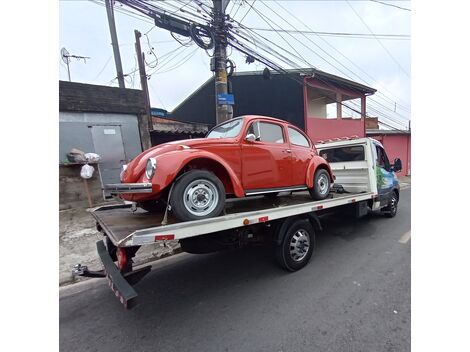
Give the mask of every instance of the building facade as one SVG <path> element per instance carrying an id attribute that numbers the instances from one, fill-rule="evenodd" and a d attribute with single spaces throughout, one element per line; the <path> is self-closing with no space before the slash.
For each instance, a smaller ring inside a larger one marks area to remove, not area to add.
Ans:
<path id="1" fill-rule="evenodd" d="M 141 134 L 142 115 L 146 114 L 144 96 L 141 90 L 135 90 L 60 81 L 59 86 L 59 167 L 60 207 L 65 208 L 90 205 L 87 201 L 87 194 L 92 203 L 97 203 L 110 196 L 102 192 L 102 184 L 121 182 L 119 177 L 122 165 L 130 161 L 142 151 Z M 99 163 L 94 165 L 95 171 L 93 178 L 88 181 L 85 190 L 83 181 L 80 177 L 80 170 L 82 165 L 72 162 L 67 156 L 73 148 L 88 153 L 95 153 L 100 155 L 101 159 Z"/>

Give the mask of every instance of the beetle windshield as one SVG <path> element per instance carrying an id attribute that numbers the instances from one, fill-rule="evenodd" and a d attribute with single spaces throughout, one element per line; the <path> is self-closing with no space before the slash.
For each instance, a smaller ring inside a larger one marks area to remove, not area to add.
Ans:
<path id="1" fill-rule="evenodd" d="M 216 127 L 210 131 L 206 137 L 207 138 L 232 138 L 237 136 L 240 132 L 243 123 L 243 119 L 241 118 L 237 118 L 239 119 L 234 119 Z"/>

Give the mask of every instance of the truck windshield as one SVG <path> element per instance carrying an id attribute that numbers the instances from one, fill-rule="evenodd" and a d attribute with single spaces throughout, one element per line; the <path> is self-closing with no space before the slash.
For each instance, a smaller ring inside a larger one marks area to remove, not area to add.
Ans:
<path id="1" fill-rule="evenodd" d="M 218 126 L 211 130 L 206 137 L 207 138 L 232 138 L 238 136 L 239 133 L 243 123 L 242 124 L 243 120 L 242 118 L 237 118 L 239 119 L 234 119 L 228 122 Z"/>

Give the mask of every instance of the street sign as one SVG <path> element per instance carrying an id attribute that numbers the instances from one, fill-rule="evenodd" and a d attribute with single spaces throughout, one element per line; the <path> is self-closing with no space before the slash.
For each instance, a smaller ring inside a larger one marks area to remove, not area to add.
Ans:
<path id="1" fill-rule="evenodd" d="M 234 105 L 234 95 L 232 94 L 219 93 L 217 96 L 218 99 L 217 100 L 219 105 Z"/>

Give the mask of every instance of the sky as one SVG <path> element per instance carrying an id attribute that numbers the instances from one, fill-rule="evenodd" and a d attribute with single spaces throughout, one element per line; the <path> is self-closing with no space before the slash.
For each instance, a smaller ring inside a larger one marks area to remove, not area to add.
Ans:
<path id="1" fill-rule="evenodd" d="M 261 29 L 293 29 L 322 32 L 359 33 L 369 35 L 368 39 L 353 37 L 320 36 L 313 34 L 303 35 L 271 32 L 256 30 L 259 34 L 292 52 L 287 45 L 292 47 L 304 61 L 301 66 L 311 66 L 370 86 L 378 90 L 374 97 L 368 99 L 368 116 L 377 116 L 388 125 L 401 129 L 407 128 L 411 110 L 410 91 L 410 40 L 376 39 L 372 34 L 411 35 L 411 13 L 411 1 L 329 0 L 281 1 L 267 0 L 232 0 L 226 11 L 247 27 Z M 151 105 L 171 111 L 189 95 L 213 75 L 209 68 L 210 59 L 209 53 L 193 44 L 186 48 L 176 41 L 167 30 L 154 26 L 152 19 L 127 13 L 130 9 L 116 1 L 115 8 L 116 26 L 124 74 L 129 74 L 126 78 L 126 87 L 140 89 L 140 81 L 137 69 L 134 29 L 142 32 L 141 45 L 149 64 L 146 69 L 150 77 L 148 81 Z M 117 86 L 116 72 L 104 0 L 59 0 L 59 44 L 57 51 L 60 80 L 68 80 L 67 68 L 61 57 L 61 48 L 65 47 L 70 54 L 91 57 L 85 61 L 72 59 L 70 63 L 71 81 L 112 86 Z M 247 65 L 245 61 L 245 55 L 228 48 L 229 58 L 235 62 L 237 72 L 263 70 L 266 66 L 257 62 Z M 169 1 L 175 6 L 182 8 L 188 1 Z M 157 56 L 158 65 L 152 64 Z M 282 68 L 290 68 L 285 63 Z"/>

